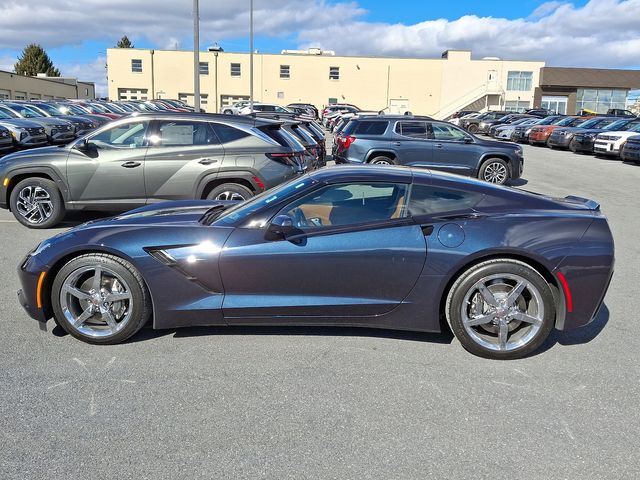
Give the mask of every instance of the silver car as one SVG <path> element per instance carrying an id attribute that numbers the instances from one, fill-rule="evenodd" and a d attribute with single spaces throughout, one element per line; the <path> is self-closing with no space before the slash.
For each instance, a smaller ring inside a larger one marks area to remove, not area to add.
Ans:
<path id="1" fill-rule="evenodd" d="M 188 113 L 142 113 L 137 116 L 116 120 L 64 147 L 47 147 L 39 149 L 35 155 L 30 152 L 17 152 L 0 159 L 0 178 L 7 179 L 7 184 L 0 194 L 0 208 L 9 208 L 20 223 L 33 228 L 47 228 L 59 223 L 67 210 L 98 210 L 110 212 L 121 212 L 147 204 L 180 199 L 244 200 L 305 172 L 305 148 L 282 128 L 281 122 L 237 116 Z"/>
<path id="2" fill-rule="evenodd" d="M 28 120 L 20 119 L 5 113 L 0 110 L 0 126 L 9 130 L 14 147 L 19 148 L 28 148 L 42 146 L 48 144 L 45 128 L 38 124 Z"/>
<path id="3" fill-rule="evenodd" d="M 21 104 L 11 103 L 4 103 L 0 105 L 0 110 L 9 115 L 13 116 L 14 118 L 27 119 L 44 127 L 48 142 L 52 144 L 64 144 L 76 139 L 76 130 L 74 125 L 69 121 L 48 117 L 44 117 L 25 108 Z"/>

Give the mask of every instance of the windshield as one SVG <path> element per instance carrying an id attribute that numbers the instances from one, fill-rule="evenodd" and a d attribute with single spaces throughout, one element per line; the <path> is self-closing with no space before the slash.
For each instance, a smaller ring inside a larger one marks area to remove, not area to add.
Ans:
<path id="1" fill-rule="evenodd" d="M 95 104 L 88 104 L 88 108 L 94 113 L 96 112 L 101 113 L 112 113 L 107 109 L 102 106 L 103 105 Z"/>
<path id="2" fill-rule="evenodd" d="M 90 112 L 86 111 L 81 107 L 76 105 L 70 104 L 68 105 L 61 105 L 59 108 L 60 112 L 64 113 L 68 113 L 71 112 L 71 113 L 83 115 L 88 113 Z"/>
<path id="3" fill-rule="evenodd" d="M 624 119 L 622 120 L 618 120 L 604 127 L 603 126 L 603 130 L 612 131 L 619 130 L 624 128 L 631 124 L 628 119 Z"/>
<path id="4" fill-rule="evenodd" d="M 4 112 L 7 115 L 9 115 L 5 118 L 22 118 L 16 112 L 5 106 L 0 106 L 0 111 Z"/>
<path id="5" fill-rule="evenodd" d="M 42 117 L 43 115 L 38 109 L 30 105 L 20 105 L 19 107 L 19 111 L 22 116 L 29 118 L 38 117 Z"/>
<path id="6" fill-rule="evenodd" d="M 51 115 L 56 116 L 61 115 L 61 113 L 58 109 L 51 105 L 47 104 L 37 104 L 37 107 L 41 110 L 42 110 Z"/>
<path id="7" fill-rule="evenodd" d="M 630 128 L 626 131 L 635 132 L 640 132 L 640 124 L 637 124 L 631 128 Z"/>
<path id="8" fill-rule="evenodd" d="M 569 126 L 576 121 L 576 117 L 565 117 L 553 123 L 553 125 L 564 126 Z"/>
<path id="9" fill-rule="evenodd" d="M 234 206 L 227 210 L 219 217 L 215 223 L 222 226 L 231 225 L 243 218 L 254 213 L 262 208 L 289 196 L 315 183 L 315 181 L 308 177 L 299 177 L 272 189 L 264 192 L 246 201 Z"/>
<path id="10" fill-rule="evenodd" d="M 12 119 L 16 117 L 13 117 L 4 112 L 1 108 L 0 110 L 0 119 Z"/>

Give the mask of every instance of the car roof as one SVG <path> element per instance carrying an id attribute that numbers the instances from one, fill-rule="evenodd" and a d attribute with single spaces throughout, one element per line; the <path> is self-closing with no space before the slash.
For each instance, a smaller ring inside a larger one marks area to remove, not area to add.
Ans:
<path id="1" fill-rule="evenodd" d="M 332 183 L 358 181 L 391 182 L 410 183 L 415 176 L 427 179 L 430 177 L 430 171 L 425 169 L 418 170 L 407 167 L 397 166 L 363 165 L 353 166 L 344 165 L 336 168 L 323 168 L 312 172 L 308 175 L 316 181 L 327 183 Z"/>
<path id="2" fill-rule="evenodd" d="M 211 121 L 219 121 L 227 123 L 233 123 L 249 125 L 264 125 L 277 124 L 282 123 L 265 118 L 250 116 L 233 115 L 209 113 L 185 112 L 157 112 L 137 112 L 136 115 L 130 115 L 122 118 L 149 118 L 154 119 L 163 118 L 188 120 Z"/>

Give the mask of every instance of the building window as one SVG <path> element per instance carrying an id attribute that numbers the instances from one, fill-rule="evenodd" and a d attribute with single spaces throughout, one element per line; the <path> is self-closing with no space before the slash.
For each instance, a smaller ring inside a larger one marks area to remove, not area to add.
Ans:
<path id="1" fill-rule="evenodd" d="M 140 59 L 132 59 L 131 62 L 131 71 L 134 73 L 142 73 L 142 60 Z"/>
<path id="2" fill-rule="evenodd" d="M 201 94 L 200 97 L 201 105 L 203 106 L 208 104 L 208 94 Z"/>
<path id="3" fill-rule="evenodd" d="M 132 100 L 136 100 L 141 99 L 146 100 L 148 97 L 148 89 L 121 88 L 118 88 L 118 100 L 125 100 L 123 101 Z"/>
<path id="4" fill-rule="evenodd" d="M 290 66 L 288 65 L 280 65 L 280 78 L 283 79 L 289 79 L 290 77 Z"/>
<path id="5" fill-rule="evenodd" d="M 606 113 L 610 109 L 626 109 L 627 90 L 599 89 L 578 89 L 576 97 L 576 109 L 578 112 L 582 110 L 588 110 L 597 113 Z"/>
<path id="6" fill-rule="evenodd" d="M 87 88 L 85 88 L 84 91 L 85 96 L 88 96 L 89 94 L 89 89 Z"/>
<path id="7" fill-rule="evenodd" d="M 14 94 L 14 100 L 26 100 L 26 96 L 27 96 L 26 92 L 20 92 L 16 91 Z"/>
<path id="8" fill-rule="evenodd" d="M 277 93 L 277 98 L 280 99 L 284 99 L 285 95 L 284 92 L 280 91 L 278 92 Z"/>
<path id="9" fill-rule="evenodd" d="M 231 63 L 230 66 L 230 73 L 232 77 L 240 77 L 241 75 L 241 64 L 239 63 Z"/>
<path id="10" fill-rule="evenodd" d="M 209 63 L 207 62 L 200 62 L 199 65 L 199 74 L 202 75 L 209 75 Z"/>
<path id="11" fill-rule="evenodd" d="M 534 72 L 515 71 L 509 71 L 507 81 L 507 91 L 532 91 L 533 73 Z"/>
<path id="12" fill-rule="evenodd" d="M 340 68 L 335 66 L 331 66 L 329 69 L 329 79 L 332 80 L 339 80 L 340 78 Z"/>
<path id="13" fill-rule="evenodd" d="M 530 104 L 529 101 L 520 101 L 516 100 L 514 101 L 506 101 L 505 103 L 504 110 L 508 112 L 516 112 L 521 113 L 530 108 Z"/>
<path id="14" fill-rule="evenodd" d="M 336 104 L 338 103 L 338 99 L 336 98 L 329 98 L 328 101 L 328 105 Z"/>

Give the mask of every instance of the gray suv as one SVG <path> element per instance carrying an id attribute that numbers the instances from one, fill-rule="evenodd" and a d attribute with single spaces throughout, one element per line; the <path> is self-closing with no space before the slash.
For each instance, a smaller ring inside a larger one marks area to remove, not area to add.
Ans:
<path id="1" fill-rule="evenodd" d="M 441 170 L 481 179 L 492 183 L 501 184 L 521 176 L 524 163 L 522 147 L 518 145 L 481 139 L 447 122 L 436 121 L 425 117 L 395 116 L 364 116 L 352 119 L 337 138 L 334 159 L 338 163 L 360 164 L 365 163 L 386 165 L 395 164 Z"/>
<path id="2" fill-rule="evenodd" d="M 281 127 L 281 123 L 268 120 L 234 116 L 190 113 L 154 113 L 128 117 L 112 122 L 64 147 L 46 147 L 31 151 L 17 152 L 0 159 L 0 178 L 4 179 L 0 195 L 0 208 L 10 209 L 19 222 L 31 228 L 47 228 L 59 223 L 67 210 L 92 210 L 119 212 L 154 202 L 183 199 L 243 200 L 279 184 L 304 172 L 304 147 Z"/>

